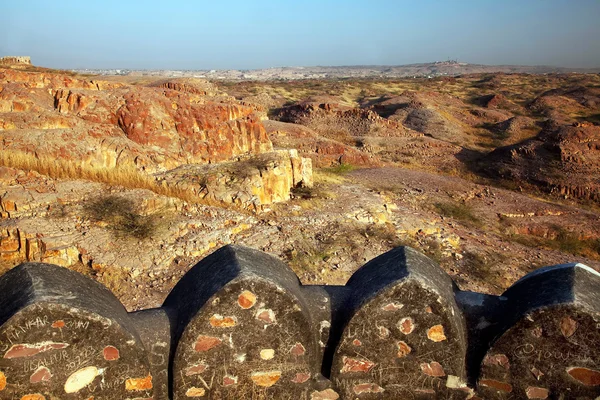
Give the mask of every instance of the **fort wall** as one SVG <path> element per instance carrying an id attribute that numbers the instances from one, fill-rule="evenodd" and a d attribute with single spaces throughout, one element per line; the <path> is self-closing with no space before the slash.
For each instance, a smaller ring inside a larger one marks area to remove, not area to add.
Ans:
<path id="1" fill-rule="evenodd" d="M 31 60 L 29 56 L 7 56 L 3 57 L 0 57 L 0 65 L 13 64 L 26 64 L 31 65 Z"/>
<path id="2" fill-rule="evenodd" d="M 0 399 L 13 399 L 245 399 L 598 399 L 600 388 L 600 274 L 581 263 L 542 268 L 522 278 L 500 296 L 461 291 L 436 263 L 409 247 L 399 247 L 372 260 L 357 271 L 344 286 L 303 286 L 285 263 L 263 252 L 232 245 L 223 247 L 199 262 L 179 281 L 160 308 L 129 313 L 107 289 L 91 279 L 59 266 L 37 263 L 24 263 L 0 277 Z"/>

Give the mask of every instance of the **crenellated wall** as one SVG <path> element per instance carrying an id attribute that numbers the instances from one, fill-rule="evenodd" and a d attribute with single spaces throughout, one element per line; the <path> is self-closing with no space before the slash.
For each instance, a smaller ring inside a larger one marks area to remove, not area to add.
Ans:
<path id="1" fill-rule="evenodd" d="M 31 65 L 31 60 L 29 56 L 6 56 L 4 57 L 0 57 L 0 65 L 3 64 L 27 64 Z"/>
<path id="2" fill-rule="evenodd" d="M 199 262 L 179 281 L 160 308 L 128 313 L 111 292 L 96 282 L 70 270 L 48 264 L 24 263 L 0 277 L 0 399 L 42 400 L 59 399 L 305 399 L 597 399 L 600 395 L 600 274 L 581 263 L 542 268 L 522 278 L 500 296 L 461 291 L 436 263 L 409 247 L 399 247 L 367 263 L 354 274 L 345 286 L 303 286 L 286 264 L 266 253 L 232 245 L 223 247 Z"/>

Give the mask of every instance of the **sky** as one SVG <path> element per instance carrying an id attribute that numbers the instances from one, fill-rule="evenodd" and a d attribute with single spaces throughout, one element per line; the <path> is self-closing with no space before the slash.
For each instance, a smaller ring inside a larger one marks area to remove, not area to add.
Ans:
<path id="1" fill-rule="evenodd" d="M 455 59 L 463 62 L 493 65 L 542 65 L 589 68 L 600 67 L 600 0 L 342 0 L 271 0 L 196 0 L 126 1 L 101 0 L 15 1 L 0 0 L 0 55 L 30 55 L 34 65 L 54 68 L 75 69 L 85 68 L 156 69 L 249 69 L 289 66 L 398 65 Z"/>

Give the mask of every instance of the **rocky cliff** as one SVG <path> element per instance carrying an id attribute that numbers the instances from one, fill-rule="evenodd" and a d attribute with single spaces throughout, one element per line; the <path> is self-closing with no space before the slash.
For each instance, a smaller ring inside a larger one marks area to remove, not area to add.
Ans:
<path id="1" fill-rule="evenodd" d="M 158 82 L 148 86 L 140 86 L 103 81 L 87 80 L 67 75 L 45 72 L 28 72 L 5 68 L 0 70 L 0 150 L 5 153 L 25 157 L 53 159 L 82 168 L 135 170 L 144 174 L 164 174 L 178 167 L 233 162 L 239 157 L 246 158 L 270 152 L 274 148 L 261 122 L 254 109 L 218 92 L 216 88 L 206 81 L 192 80 Z M 245 190 L 253 194 L 243 206 L 256 207 L 258 198 L 264 204 L 289 198 L 289 191 L 293 184 L 310 183 L 310 165 L 299 159 L 293 163 L 303 166 L 303 180 L 294 178 L 291 158 L 288 153 L 287 160 L 288 165 L 271 178 L 252 183 Z M 231 190 L 215 187 L 214 191 Z M 218 198 L 227 196 L 213 195 Z"/>

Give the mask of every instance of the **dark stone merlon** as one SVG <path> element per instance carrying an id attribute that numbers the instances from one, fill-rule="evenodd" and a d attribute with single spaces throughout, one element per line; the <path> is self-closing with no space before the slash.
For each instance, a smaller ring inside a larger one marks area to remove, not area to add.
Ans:
<path id="1" fill-rule="evenodd" d="M 0 277 L 0 399 L 94 399 L 99 400 L 191 398 L 312 400 L 351 399 L 561 399 L 598 400 L 600 392 L 600 274 L 579 263 L 542 268 L 524 277 L 499 296 L 461 291 L 436 263 L 411 248 L 401 247 L 381 255 L 358 270 L 344 286 L 304 286 L 285 264 L 266 253 L 238 246 L 226 246 L 200 261 L 177 284 L 161 308 L 128 313 L 110 291 L 87 277 L 57 266 L 34 263 L 22 264 Z"/>
<path id="2" fill-rule="evenodd" d="M 95 398 L 99 399 L 156 398 L 155 383 L 147 352 L 133 323 L 123 306 L 110 291 L 91 279 L 64 268 L 47 264 L 29 263 L 18 266 L 0 278 L 1 305 L 0 314 L 0 398 L 13 399 Z"/>
<path id="3" fill-rule="evenodd" d="M 467 375 L 465 366 L 467 346 L 465 321 L 461 310 L 456 303 L 454 294 L 458 289 L 449 276 L 432 260 L 408 247 L 399 247 L 374 259 L 358 270 L 346 284 L 351 294 L 339 309 L 344 311 L 337 316 L 336 330 L 343 330 L 342 336 L 332 335 L 338 341 L 331 367 L 331 377 L 343 398 L 353 398 L 357 396 L 371 398 L 406 398 L 435 397 L 456 398 L 465 397 Z"/>
<path id="4" fill-rule="evenodd" d="M 174 341 L 180 336 L 189 322 L 208 299 L 233 280 L 248 277 L 254 277 L 273 282 L 301 298 L 299 279 L 289 267 L 276 258 L 260 251 L 236 245 L 228 245 L 219 249 L 193 266 L 176 285 L 165 300 L 163 307 L 170 310 L 176 318 L 173 335 Z"/>
<path id="5" fill-rule="evenodd" d="M 194 266 L 175 287 L 166 299 L 164 306 L 174 322 L 174 351 L 172 366 L 174 399 L 186 399 L 190 397 L 244 398 L 255 392 L 259 398 L 279 398 L 284 399 L 307 398 L 322 385 L 320 375 L 323 349 L 320 345 L 320 327 L 329 324 L 330 314 L 326 293 L 317 289 L 303 289 L 296 275 L 281 261 L 263 252 L 231 245 L 218 250 Z"/>
<path id="6" fill-rule="evenodd" d="M 600 274 L 580 263 L 542 268 L 520 280 L 503 293 L 507 301 L 492 335 L 496 339 L 484 357 L 478 382 L 478 390 L 485 399 L 510 399 L 515 398 L 538 399 L 564 398 L 595 399 L 600 395 L 600 301 Z"/>
<path id="7" fill-rule="evenodd" d="M 130 331 L 135 332 L 125 308 L 110 290 L 94 280 L 76 272 L 50 264 L 40 263 L 24 263 L 7 272 L 0 279 L 0 325 L 5 323 L 16 311 L 34 303 L 42 302 L 59 303 L 86 310 L 96 314 L 114 319 L 122 326 Z"/>

